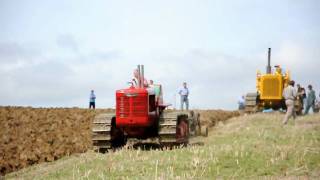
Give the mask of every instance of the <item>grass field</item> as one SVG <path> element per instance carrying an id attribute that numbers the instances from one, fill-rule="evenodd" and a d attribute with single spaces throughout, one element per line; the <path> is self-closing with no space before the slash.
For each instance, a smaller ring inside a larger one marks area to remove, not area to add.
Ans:
<path id="1" fill-rule="evenodd" d="M 69 156 L 54 162 L 38 164 L 7 175 L 6 179 L 16 178 L 21 179 L 197 179 L 232 178 L 255 179 L 258 177 L 266 177 L 271 179 L 286 178 L 290 179 L 298 177 L 304 179 L 316 179 L 320 177 L 320 114 L 301 117 L 297 118 L 294 124 L 292 119 L 288 125 L 282 127 L 281 123 L 283 116 L 282 114 L 254 114 L 256 115 L 243 116 L 231 119 L 223 124 L 222 122 L 210 130 L 209 137 L 205 138 L 192 139 L 193 145 L 185 148 L 179 148 L 171 150 L 140 150 L 124 149 L 105 154 L 101 154 L 90 152 Z"/>

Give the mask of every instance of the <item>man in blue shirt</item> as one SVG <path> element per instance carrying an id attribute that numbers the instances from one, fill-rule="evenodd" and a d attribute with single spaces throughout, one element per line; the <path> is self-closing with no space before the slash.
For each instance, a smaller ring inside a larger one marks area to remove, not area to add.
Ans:
<path id="1" fill-rule="evenodd" d="M 187 83 L 185 82 L 184 81 L 183 86 L 179 91 L 179 92 L 181 99 L 181 110 L 183 110 L 184 102 L 186 105 L 186 110 L 190 109 L 189 108 L 189 102 L 188 98 L 189 94 L 189 91 L 187 87 Z"/>
<path id="2" fill-rule="evenodd" d="M 238 109 L 240 110 L 244 110 L 245 108 L 245 98 L 243 94 L 239 99 L 238 102 L 238 106 L 239 104 Z"/>
<path id="3" fill-rule="evenodd" d="M 89 103 L 89 109 L 91 109 L 91 106 L 94 110 L 95 108 L 95 101 L 96 97 L 94 93 L 94 90 L 91 90 L 90 98 Z"/>

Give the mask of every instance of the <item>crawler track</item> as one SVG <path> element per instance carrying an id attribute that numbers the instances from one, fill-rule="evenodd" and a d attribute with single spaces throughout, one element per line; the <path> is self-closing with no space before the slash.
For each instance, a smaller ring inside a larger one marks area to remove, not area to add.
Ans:
<path id="1" fill-rule="evenodd" d="M 158 137 L 152 137 L 147 140 L 148 142 L 153 141 L 161 146 L 167 146 L 183 144 L 187 144 L 189 140 L 189 124 L 190 118 L 187 113 L 177 112 L 163 112 L 159 120 Z M 115 115 L 111 113 L 103 113 L 105 114 L 100 114 L 96 116 L 93 122 L 92 127 L 92 139 L 94 150 L 100 152 L 104 152 L 109 149 L 114 148 L 113 136 L 112 129 L 116 129 L 112 125 L 113 118 L 115 118 Z M 141 140 L 141 142 L 145 142 L 146 140 Z M 137 138 L 135 141 L 139 141 Z M 127 140 L 130 142 L 130 139 Z"/>
<path id="2" fill-rule="evenodd" d="M 188 143 L 188 134 L 189 136 L 188 126 L 186 121 L 188 116 L 179 112 L 163 112 L 161 118 L 160 116 L 159 130 L 158 135 L 159 133 L 160 144 L 162 145 L 166 145 L 182 143 Z"/>
<path id="3" fill-rule="evenodd" d="M 249 113 L 253 113 L 257 112 L 258 109 L 257 104 L 257 93 L 248 93 L 245 98 L 245 112 Z"/>
<path id="4" fill-rule="evenodd" d="M 114 114 L 110 113 L 105 113 L 97 115 L 93 121 L 92 128 L 92 138 L 94 150 L 98 151 L 99 152 L 104 152 L 109 149 L 112 148 L 111 130 L 112 126 L 112 120 L 115 116 Z"/>

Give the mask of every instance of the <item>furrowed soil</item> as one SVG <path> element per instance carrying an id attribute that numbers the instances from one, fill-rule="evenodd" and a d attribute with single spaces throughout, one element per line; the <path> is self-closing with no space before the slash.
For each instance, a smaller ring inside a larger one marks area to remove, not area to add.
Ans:
<path id="1" fill-rule="evenodd" d="M 63 157 L 66 156 L 77 153 L 84 153 L 92 148 L 91 135 L 91 123 L 95 116 L 100 113 L 111 112 L 115 111 L 111 109 L 98 109 L 94 110 L 75 108 L 42 108 L 20 107 L 0 107 L 0 175 L 3 175 L 37 163 L 54 161 Z M 219 121 L 224 121 L 232 117 L 240 115 L 235 111 L 211 110 L 198 110 L 201 114 L 201 122 L 211 127 L 216 125 Z"/>

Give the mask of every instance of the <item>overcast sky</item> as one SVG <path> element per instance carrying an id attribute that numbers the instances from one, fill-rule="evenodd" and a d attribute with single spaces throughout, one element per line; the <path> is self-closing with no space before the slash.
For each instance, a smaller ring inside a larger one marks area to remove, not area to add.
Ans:
<path id="1" fill-rule="evenodd" d="M 192 108 L 236 109 L 238 97 L 247 92 L 255 91 L 255 78 L 257 70 L 265 71 L 268 47 L 272 47 L 272 65 L 278 64 L 290 71 L 293 79 L 304 86 L 310 84 L 314 85 L 318 95 L 320 87 L 320 1 L 316 0 L 180 0 L 116 0 L 112 1 L 104 0 L 99 1 L 61 0 L 48 1 L 42 0 L 0 0 L 0 105 L 11 105 L 57 107 L 87 107 L 90 89 L 95 89 L 97 97 L 97 106 L 102 108 L 115 106 L 115 90 L 127 87 L 127 83 L 132 77 L 132 72 L 137 64 L 145 64 L 145 77 L 163 85 L 166 102 L 179 106 L 177 92 L 183 81 L 187 81 L 190 89 L 190 103 Z"/>

